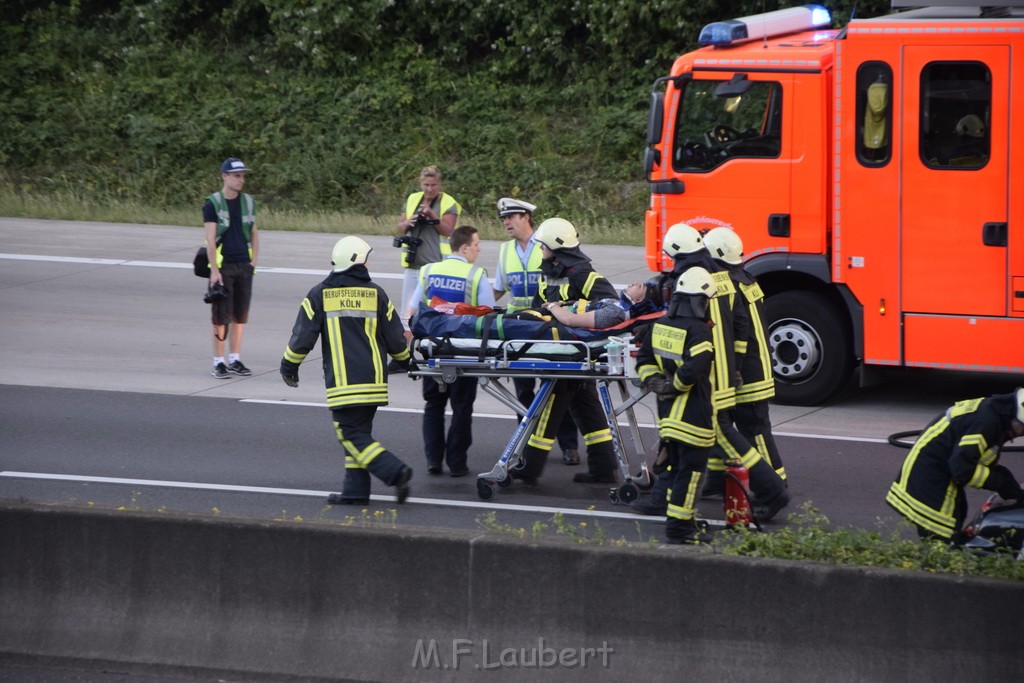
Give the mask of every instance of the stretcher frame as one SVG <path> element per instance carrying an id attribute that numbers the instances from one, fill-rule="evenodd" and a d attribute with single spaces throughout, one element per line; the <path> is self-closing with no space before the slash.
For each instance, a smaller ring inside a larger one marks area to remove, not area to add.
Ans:
<path id="1" fill-rule="evenodd" d="M 556 382 L 561 379 L 594 381 L 606 424 L 611 432 L 613 452 L 624 482 L 610 489 L 609 496 L 613 503 L 629 503 L 638 499 L 641 490 L 648 490 L 654 482 L 646 461 L 644 444 L 633 408 L 647 394 L 645 390 L 631 391 L 637 388 L 635 369 L 631 359 L 635 346 L 629 338 L 610 337 L 602 343 L 614 341 L 622 346 L 625 363 L 611 363 L 602 349 L 581 341 L 565 340 L 504 340 L 485 356 L 477 349 L 467 348 L 466 355 L 436 357 L 431 355 L 433 348 L 426 340 L 418 340 L 417 346 L 425 357 L 423 361 L 416 361 L 409 375 L 434 378 L 442 389 L 460 377 L 475 377 L 484 391 L 515 412 L 521 419 L 493 468 L 477 475 L 477 494 L 483 500 L 491 500 L 497 488 L 510 489 L 513 483 L 512 473 L 523 466 L 523 453 L 538 419 L 549 403 Z M 496 379 L 519 378 L 540 379 L 540 386 L 529 406 L 524 406 L 508 388 Z M 520 355 L 523 349 L 534 345 L 550 349 L 550 345 L 566 345 L 576 350 L 571 359 L 552 359 L 552 354 L 541 356 Z M 635 473 L 618 424 L 620 415 L 625 415 L 639 467 Z M 612 400 L 611 383 L 619 386 L 620 401 L 617 406 Z"/>

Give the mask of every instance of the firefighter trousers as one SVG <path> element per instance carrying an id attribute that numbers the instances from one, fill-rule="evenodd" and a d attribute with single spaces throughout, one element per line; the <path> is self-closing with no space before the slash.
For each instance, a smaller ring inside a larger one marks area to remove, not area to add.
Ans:
<path id="1" fill-rule="evenodd" d="M 370 473 L 390 487 L 396 484 L 405 466 L 403 462 L 374 439 L 372 435 L 372 424 L 377 408 L 376 404 L 332 409 L 332 416 L 337 438 L 345 450 L 345 477 L 342 488 L 342 497 L 357 499 L 370 497 Z"/>
<path id="2" fill-rule="evenodd" d="M 785 483 L 772 467 L 740 432 L 733 423 L 733 409 L 718 410 L 716 425 L 716 444 L 724 453 L 726 459 L 739 460 L 749 473 L 750 487 L 756 501 L 763 503 L 773 500 L 786 489 Z M 710 463 L 709 471 L 720 470 L 724 471 L 725 467 L 724 463 Z"/>
<path id="3" fill-rule="evenodd" d="M 786 480 L 787 476 L 772 431 L 769 413 L 769 405 L 767 399 L 757 401 L 737 404 L 733 410 L 733 417 L 737 429 L 744 438 L 757 449 L 761 456 L 775 471 L 781 479 Z"/>
<path id="4" fill-rule="evenodd" d="M 668 502 L 665 532 L 669 541 L 692 541 L 697 537 L 698 531 L 695 518 L 696 512 L 696 501 L 700 494 L 699 486 L 701 478 L 706 468 L 710 449 L 695 447 L 681 442 L 669 440 L 667 444 L 670 465 L 669 470 L 670 483 L 668 493 Z"/>

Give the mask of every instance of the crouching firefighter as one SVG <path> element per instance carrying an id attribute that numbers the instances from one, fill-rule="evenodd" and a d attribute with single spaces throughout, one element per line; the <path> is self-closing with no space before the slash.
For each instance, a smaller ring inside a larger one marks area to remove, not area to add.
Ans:
<path id="1" fill-rule="evenodd" d="M 372 437 L 372 424 L 378 406 L 388 404 L 387 355 L 408 370 L 411 358 L 398 314 L 383 289 L 372 281 L 365 265 L 372 248 L 360 237 L 348 236 L 337 241 L 332 253 L 333 270 L 324 281 L 312 288 L 303 300 L 281 363 L 280 373 L 286 385 L 298 387 L 298 367 L 320 338 L 328 402 L 337 436 L 345 451 L 345 476 L 340 495 L 332 492 L 326 501 L 331 504 L 369 504 L 371 474 L 394 488 L 398 503 L 403 503 L 408 495 L 412 470 Z"/>
<path id="2" fill-rule="evenodd" d="M 922 538 L 953 540 L 962 527 L 968 513 L 964 486 L 993 491 L 1006 501 L 1022 498 L 1022 489 L 1012 472 L 999 463 L 1001 446 L 1006 442 L 1024 435 L 1024 388 L 1018 388 L 1015 392 L 957 402 L 929 424 L 917 439 L 886 497 L 886 502 L 914 525 Z"/>
<path id="3" fill-rule="evenodd" d="M 668 452 L 669 487 L 667 497 L 666 543 L 690 545 L 706 539 L 696 522 L 696 501 L 700 493 L 700 482 L 707 465 L 709 453 L 716 440 L 710 373 L 715 354 L 712 334 L 707 325 L 709 301 L 718 291 L 712 275 L 702 267 L 691 267 L 679 277 L 665 317 L 655 323 L 638 352 L 637 371 L 644 387 L 656 392 L 659 435 Z"/>

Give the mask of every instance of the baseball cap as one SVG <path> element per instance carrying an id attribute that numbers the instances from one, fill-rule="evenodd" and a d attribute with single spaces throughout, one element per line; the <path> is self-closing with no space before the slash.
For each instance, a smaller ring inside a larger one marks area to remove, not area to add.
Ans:
<path id="1" fill-rule="evenodd" d="M 225 160 L 221 167 L 221 172 L 224 173 L 240 172 L 244 173 L 252 171 L 239 159 L 233 157 Z"/>
<path id="2" fill-rule="evenodd" d="M 499 217 L 503 218 L 510 215 L 524 213 L 532 214 L 537 207 L 527 202 L 505 197 L 498 201 L 497 206 L 499 213 Z"/>

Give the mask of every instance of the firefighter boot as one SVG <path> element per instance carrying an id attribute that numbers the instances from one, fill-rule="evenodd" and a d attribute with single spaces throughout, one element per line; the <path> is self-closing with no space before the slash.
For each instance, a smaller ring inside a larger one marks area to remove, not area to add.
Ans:
<path id="1" fill-rule="evenodd" d="M 790 497 L 786 484 L 771 467 L 767 462 L 759 458 L 755 464 L 748 468 L 751 491 L 754 495 L 752 512 L 756 520 L 763 523 L 769 521 L 788 505 Z"/>
<path id="2" fill-rule="evenodd" d="M 667 495 L 670 482 L 670 475 L 667 471 L 663 471 L 655 479 L 651 488 L 647 499 L 639 499 L 630 504 L 631 510 L 639 514 L 654 516 L 662 516 L 666 515 L 667 509 Z"/>
<path id="3" fill-rule="evenodd" d="M 371 485 L 369 472 L 361 468 L 349 467 L 346 471 L 341 493 L 331 493 L 327 499 L 328 504 L 336 505 L 340 504 L 355 505 L 368 505 L 370 501 L 370 493 Z"/>
<path id="4" fill-rule="evenodd" d="M 704 521 L 674 519 L 670 517 L 666 522 L 666 538 L 665 543 L 671 545 L 693 545 L 711 542 L 712 538 Z"/>
<path id="5" fill-rule="evenodd" d="M 395 487 L 396 503 L 404 503 L 409 493 L 408 483 L 412 476 L 412 470 L 393 454 L 385 449 L 375 457 L 367 466 L 368 471 L 387 485 Z"/>

